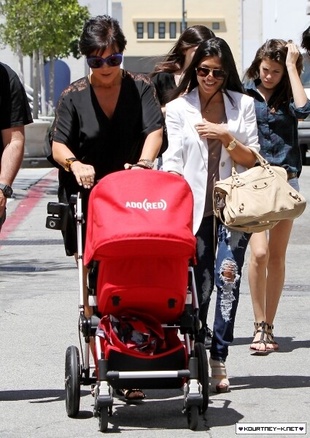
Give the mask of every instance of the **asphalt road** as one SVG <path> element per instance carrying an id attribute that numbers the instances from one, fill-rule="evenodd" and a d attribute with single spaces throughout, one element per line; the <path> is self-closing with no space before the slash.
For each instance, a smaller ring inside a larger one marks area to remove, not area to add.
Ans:
<path id="1" fill-rule="evenodd" d="M 47 202 L 56 200 L 56 172 L 50 169 L 22 169 L 14 185 L 16 198 L 8 204 L 8 219 L 0 235 L 0 347 L 0 438 L 38 438 L 87 437 L 102 436 L 98 429 L 98 420 L 92 417 L 93 400 L 88 387 L 83 387 L 80 412 L 76 419 L 68 418 L 65 411 L 64 388 L 64 363 L 66 347 L 78 344 L 78 274 L 73 260 L 65 256 L 60 233 L 45 228 L 46 208 Z M 235 338 L 227 363 L 231 384 L 231 393 L 212 395 L 205 418 L 200 418 L 197 432 L 189 431 L 186 418 L 181 412 L 183 399 L 181 390 L 148 390 L 146 399 L 138 405 L 130 405 L 117 398 L 106 436 L 145 437 L 190 437 L 230 438 L 238 435 L 268 437 L 271 431 L 266 426 L 272 422 L 282 427 L 277 436 L 292 436 L 288 423 L 293 427 L 297 424 L 294 435 L 310 436 L 309 428 L 310 370 L 309 340 L 310 276 L 309 237 L 310 226 L 308 206 L 304 214 L 296 220 L 287 255 L 287 272 L 284 290 L 275 324 L 275 334 L 281 350 L 264 357 L 251 356 L 248 349 L 253 330 L 253 318 L 245 267 L 235 331 Z M 310 202 L 310 167 L 306 166 L 301 177 L 301 190 Z M 246 422 L 259 426 L 260 430 L 254 428 L 245 430 Z"/>

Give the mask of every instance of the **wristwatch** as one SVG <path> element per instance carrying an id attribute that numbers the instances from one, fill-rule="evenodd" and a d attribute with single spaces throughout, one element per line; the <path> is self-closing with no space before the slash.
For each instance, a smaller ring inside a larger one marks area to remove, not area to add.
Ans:
<path id="1" fill-rule="evenodd" d="M 0 190 L 2 191 L 5 198 L 11 198 L 13 194 L 13 190 L 11 186 L 3 184 L 0 183 Z"/>
<path id="2" fill-rule="evenodd" d="M 68 172 L 72 171 L 71 170 L 71 164 L 76 161 L 80 161 L 75 157 L 65 158 L 66 163 L 64 167 L 64 169 Z"/>
<path id="3" fill-rule="evenodd" d="M 230 151 L 234 150 L 237 145 L 237 143 L 235 137 L 228 145 L 226 148 L 229 152 Z"/>

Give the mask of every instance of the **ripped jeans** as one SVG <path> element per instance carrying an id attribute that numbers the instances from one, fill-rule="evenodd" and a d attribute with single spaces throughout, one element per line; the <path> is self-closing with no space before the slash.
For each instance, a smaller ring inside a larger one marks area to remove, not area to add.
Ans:
<path id="1" fill-rule="evenodd" d="M 233 340 L 233 334 L 235 318 L 239 299 L 240 284 L 243 264 L 246 250 L 251 234 L 230 230 L 218 222 L 217 227 L 216 255 L 214 252 L 214 231 L 213 217 L 208 217 L 203 219 L 202 223 L 196 235 L 197 241 L 197 267 L 195 267 L 195 277 L 200 308 L 200 319 L 205 326 L 211 294 L 215 283 L 217 290 L 217 294 L 213 330 L 213 335 L 212 344 L 210 352 L 212 359 L 225 361 L 228 354 L 228 346 Z"/>

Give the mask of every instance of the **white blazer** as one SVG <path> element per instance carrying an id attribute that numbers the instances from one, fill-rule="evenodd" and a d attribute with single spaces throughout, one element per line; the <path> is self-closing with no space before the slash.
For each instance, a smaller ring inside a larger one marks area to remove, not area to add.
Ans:
<path id="1" fill-rule="evenodd" d="M 194 220 L 193 233 L 197 232 L 202 220 L 204 211 L 208 176 L 208 144 L 207 139 L 201 139 L 195 128 L 196 123 L 202 123 L 202 118 L 198 90 L 198 86 L 190 92 L 166 104 L 166 123 L 168 135 L 168 148 L 163 155 L 163 171 L 174 171 L 184 176 L 192 189 L 194 200 Z M 229 132 L 243 144 L 259 150 L 255 110 L 253 97 L 233 91 L 227 91 L 233 100 L 233 105 L 225 94 L 223 94 L 225 110 Z M 219 168 L 219 179 L 224 179 L 231 175 L 232 160 L 226 149 L 222 146 Z M 238 172 L 245 171 L 244 167 L 237 165 Z"/>

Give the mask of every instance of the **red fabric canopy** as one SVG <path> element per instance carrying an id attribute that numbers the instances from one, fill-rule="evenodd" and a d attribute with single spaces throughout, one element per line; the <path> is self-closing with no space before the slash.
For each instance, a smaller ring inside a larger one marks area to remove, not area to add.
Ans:
<path id="1" fill-rule="evenodd" d="M 188 183 L 180 176 L 165 172 L 153 170 L 125 170 L 110 174 L 102 179 L 92 190 L 89 201 L 85 252 L 84 257 L 84 263 L 88 264 L 91 260 L 100 260 L 107 257 L 146 256 L 164 256 L 194 258 L 196 241 L 192 233 L 193 197 Z"/>

